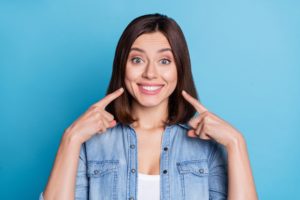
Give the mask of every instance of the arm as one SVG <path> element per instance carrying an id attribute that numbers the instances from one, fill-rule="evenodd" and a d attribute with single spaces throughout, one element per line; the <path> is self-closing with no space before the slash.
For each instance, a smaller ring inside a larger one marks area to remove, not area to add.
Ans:
<path id="1" fill-rule="evenodd" d="M 124 89 L 121 88 L 109 94 L 104 98 L 92 105 L 89 109 L 67 128 L 63 136 L 58 150 L 53 168 L 43 195 L 45 200 L 60 199 L 66 199 L 71 200 L 75 198 L 87 199 L 87 192 L 88 186 L 86 172 L 86 159 L 84 150 L 85 142 L 91 138 L 94 135 L 105 132 L 109 128 L 116 126 L 116 120 L 114 120 L 114 116 L 105 110 L 105 107 L 112 101 L 117 98 L 123 93 Z"/>
<path id="2" fill-rule="evenodd" d="M 81 143 L 73 137 L 70 137 L 69 134 L 65 133 L 62 138 L 61 143 L 58 150 L 53 168 L 50 175 L 47 185 L 43 194 L 44 200 L 59 199 L 74 199 L 75 189 L 76 176 L 78 165 Z"/>
<path id="3" fill-rule="evenodd" d="M 192 104 L 199 114 L 198 116 L 193 118 L 189 120 L 189 124 L 191 128 L 188 132 L 188 136 L 193 137 L 197 137 L 208 140 L 213 139 L 219 143 L 225 146 L 228 154 L 228 176 L 229 180 L 228 193 L 228 200 L 258 200 L 255 188 L 254 180 L 252 174 L 247 150 L 246 143 L 241 133 L 231 125 L 213 113 L 209 111 L 196 99 L 187 93 L 188 92 L 183 91 L 182 94 L 185 99 Z"/>
<path id="4" fill-rule="evenodd" d="M 248 156 L 247 148 L 246 143 L 244 139 L 241 134 L 237 134 L 240 136 L 235 140 L 234 140 L 229 144 L 227 148 L 228 154 L 228 176 L 229 174 L 228 199 L 231 200 L 238 200 L 242 199 L 247 200 L 256 200 L 258 199 L 255 187 L 254 179 L 252 175 L 250 163 Z"/>

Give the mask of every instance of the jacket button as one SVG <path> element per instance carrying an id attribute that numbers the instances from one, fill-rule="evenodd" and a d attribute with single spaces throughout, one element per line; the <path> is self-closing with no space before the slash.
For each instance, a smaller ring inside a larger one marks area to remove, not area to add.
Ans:
<path id="1" fill-rule="evenodd" d="M 135 169 L 131 169 L 131 172 L 134 173 L 135 173 L 136 170 Z"/>
<path id="2" fill-rule="evenodd" d="M 98 170 L 94 170 L 94 174 L 98 174 L 100 172 Z"/>
<path id="3" fill-rule="evenodd" d="M 200 169 L 199 170 L 199 171 L 201 174 L 204 173 L 204 169 L 202 168 Z"/>
<path id="4" fill-rule="evenodd" d="M 168 147 L 164 147 L 164 151 L 167 151 L 168 149 Z"/>
<path id="5" fill-rule="evenodd" d="M 134 198 L 132 197 L 130 197 L 129 200 L 134 200 Z"/>
<path id="6" fill-rule="evenodd" d="M 135 145 L 133 144 L 129 146 L 131 147 L 129 148 L 134 149 L 135 147 Z"/>
<path id="7" fill-rule="evenodd" d="M 167 170 L 163 170 L 163 173 L 166 174 L 167 174 Z"/>

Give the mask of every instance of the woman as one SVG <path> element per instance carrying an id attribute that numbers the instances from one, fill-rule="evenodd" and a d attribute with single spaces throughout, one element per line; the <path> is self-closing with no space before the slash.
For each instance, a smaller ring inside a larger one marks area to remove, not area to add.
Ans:
<path id="1" fill-rule="evenodd" d="M 127 26 L 120 39 L 117 46 L 114 60 L 112 76 L 106 97 L 93 105 L 69 127 L 64 132 L 54 165 L 46 187 L 40 198 L 48 200 L 55 199 L 121 199 L 137 200 L 156 199 L 169 199 L 173 200 L 182 199 L 190 200 L 197 199 L 257 199 L 256 193 L 245 142 L 241 133 L 230 125 L 205 108 L 198 100 L 192 76 L 188 48 L 181 29 L 174 20 L 164 15 L 156 14 L 150 14 L 136 18 Z"/>

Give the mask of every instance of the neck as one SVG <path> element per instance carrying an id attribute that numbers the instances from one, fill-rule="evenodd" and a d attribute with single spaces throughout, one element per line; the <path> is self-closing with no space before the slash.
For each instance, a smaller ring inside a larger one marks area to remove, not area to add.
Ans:
<path id="1" fill-rule="evenodd" d="M 137 103 L 138 102 L 133 102 L 132 107 L 132 111 L 134 118 L 138 119 L 137 121 L 132 124 L 134 128 L 138 128 L 148 130 L 160 128 L 164 128 L 164 123 L 168 118 L 168 101 L 164 101 L 166 102 L 163 102 L 157 106 L 151 107 L 145 107 Z"/>

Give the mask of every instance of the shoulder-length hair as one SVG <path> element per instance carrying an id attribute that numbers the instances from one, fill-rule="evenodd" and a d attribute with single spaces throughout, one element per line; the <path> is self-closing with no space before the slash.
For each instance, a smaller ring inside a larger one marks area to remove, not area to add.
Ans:
<path id="1" fill-rule="evenodd" d="M 171 18 L 165 15 L 156 13 L 154 14 L 149 14 L 138 17 L 129 23 L 122 34 L 119 40 L 116 48 L 111 79 L 106 94 L 107 95 L 122 87 L 124 88 L 123 94 L 112 102 L 106 107 L 107 111 L 114 115 L 116 121 L 125 124 L 130 124 L 137 120 L 131 116 L 131 107 L 132 97 L 125 87 L 125 69 L 130 49 L 135 40 L 142 34 L 147 33 L 152 33 L 158 31 L 164 34 L 164 35 L 168 40 L 170 44 L 175 61 L 178 79 L 176 88 L 169 97 L 168 110 L 168 120 L 163 124 L 170 125 L 180 123 L 187 123 L 189 119 L 195 115 L 196 111 L 192 105 L 184 99 L 181 93 L 183 89 L 196 99 L 198 99 L 192 75 L 190 59 L 188 48 L 183 32 L 177 23 Z"/>

